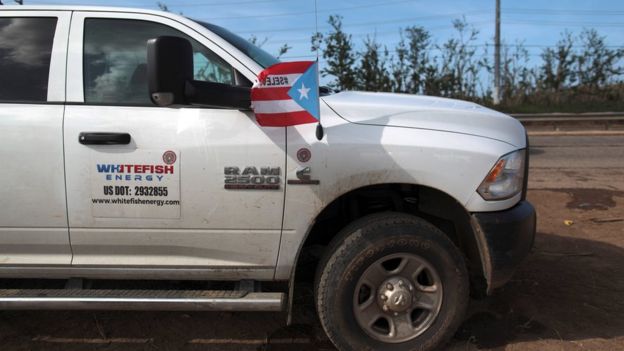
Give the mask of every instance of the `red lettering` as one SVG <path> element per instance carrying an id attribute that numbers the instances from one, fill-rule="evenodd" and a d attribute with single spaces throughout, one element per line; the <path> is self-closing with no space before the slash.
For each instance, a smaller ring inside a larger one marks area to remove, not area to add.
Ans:
<path id="1" fill-rule="evenodd" d="M 168 165 L 166 166 L 165 167 L 165 172 L 163 173 L 168 174 L 173 174 L 174 172 L 174 166 L 172 165 Z"/>

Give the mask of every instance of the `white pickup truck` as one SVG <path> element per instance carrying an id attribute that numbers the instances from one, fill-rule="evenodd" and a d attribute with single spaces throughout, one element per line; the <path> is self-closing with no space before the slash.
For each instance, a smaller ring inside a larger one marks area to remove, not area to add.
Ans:
<path id="1" fill-rule="evenodd" d="M 315 300 L 320 322 L 339 350 L 431 350 L 447 340 L 461 323 L 470 295 L 488 293 L 505 283 L 532 246 L 535 230 L 535 211 L 526 198 L 528 159 L 527 133 L 516 119 L 472 103 L 441 98 L 395 94 L 348 92 L 323 94 L 320 104 L 324 134 L 318 141 L 314 124 L 280 127 L 260 127 L 249 107 L 249 90 L 260 71 L 278 61 L 245 40 L 220 27 L 170 13 L 121 8 L 42 6 L 0 6 L 0 152 L 3 166 L 0 175 L 0 263 L 0 309 L 118 309 L 288 311 L 294 294 L 295 272 L 315 269 L 303 257 L 316 257 Z M 140 282 L 190 281 L 171 288 L 145 288 Z M 141 288 L 117 289 L 108 282 L 133 280 Z"/>

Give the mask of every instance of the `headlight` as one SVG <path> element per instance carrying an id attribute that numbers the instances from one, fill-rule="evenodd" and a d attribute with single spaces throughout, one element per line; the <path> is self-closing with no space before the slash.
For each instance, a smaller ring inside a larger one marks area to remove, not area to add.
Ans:
<path id="1" fill-rule="evenodd" d="M 526 149 L 521 149 L 503 156 L 496 163 L 485 178 L 477 190 L 480 195 L 486 200 L 490 201 L 495 200 L 502 200 L 510 198 L 514 196 L 522 191 L 525 165 L 525 157 Z"/>

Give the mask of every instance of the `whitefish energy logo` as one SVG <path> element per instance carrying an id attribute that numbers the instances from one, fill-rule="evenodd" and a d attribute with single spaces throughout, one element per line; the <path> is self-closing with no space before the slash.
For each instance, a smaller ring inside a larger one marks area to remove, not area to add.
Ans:
<path id="1" fill-rule="evenodd" d="M 129 153 L 112 153 L 94 154 L 95 158 L 91 166 L 91 196 L 92 212 L 94 217 L 115 218 L 179 218 L 181 205 L 180 196 L 180 155 L 174 151 L 135 150 Z"/>
<path id="2" fill-rule="evenodd" d="M 104 175 L 106 181 L 146 181 L 151 182 L 156 181 L 161 182 L 167 174 L 175 175 L 175 170 L 174 165 L 136 164 L 100 164 L 96 164 L 97 172 Z"/>

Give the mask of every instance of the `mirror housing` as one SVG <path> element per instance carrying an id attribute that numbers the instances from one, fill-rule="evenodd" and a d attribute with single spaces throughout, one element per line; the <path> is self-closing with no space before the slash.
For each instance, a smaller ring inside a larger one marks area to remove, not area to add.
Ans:
<path id="1" fill-rule="evenodd" d="M 162 36 L 157 38 L 148 40 L 147 45 L 147 68 L 149 93 L 153 103 L 159 106 L 182 105 L 187 104 L 185 93 L 186 82 L 193 80 L 193 50 L 190 42 L 184 38 L 169 36 Z"/>
<path id="2" fill-rule="evenodd" d="M 149 92 L 152 102 L 159 106 L 184 105 L 197 105 L 221 108 L 250 109 L 250 88 L 246 87 L 233 86 L 228 84 L 200 81 L 193 80 L 193 50 L 190 41 L 184 38 L 169 36 L 163 36 L 147 41 L 147 67 Z"/>

